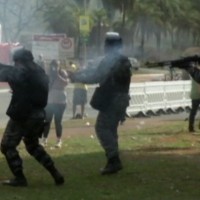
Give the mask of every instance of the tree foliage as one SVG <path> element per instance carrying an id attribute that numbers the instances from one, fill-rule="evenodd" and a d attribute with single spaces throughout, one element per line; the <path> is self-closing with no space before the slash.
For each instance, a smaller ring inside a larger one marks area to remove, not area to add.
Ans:
<path id="1" fill-rule="evenodd" d="M 180 49 L 189 46 L 195 46 L 200 44 L 200 7 L 199 0 L 126 0 L 102 0 L 104 8 L 93 10 L 88 7 L 90 0 L 36 0 L 30 0 L 28 5 L 26 0 L 0 0 L 1 10 L 0 15 L 0 19 L 8 37 L 10 41 L 17 37 L 39 12 L 43 14 L 42 20 L 48 25 L 47 32 L 60 33 L 66 33 L 67 36 L 74 37 L 77 41 L 80 35 L 79 30 L 79 16 L 85 14 L 90 16 L 90 44 L 95 45 L 100 45 L 103 39 L 102 35 L 109 30 L 119 31 L 125 39 L 125 43 L 133 48 L 137 43 L 142 53 L 144 50 L 146 45 L 154 40 L 158 50 L 162 49 L 165 40 L 168 40 L 172 48 Z M 8 15 L 12 15 L 13 21 L 8 20 Z M 34 2 L 34 6 L 30 2 Z"/>
<path id="2" fill-rule="evenodd" d="M 133 47 L 137 40 L 139 44 L 141 52 L 143 53 L 145 46 L 148 41 L 155 40 L 156 44 L 158 50 L 161 49 L 163 42 L 167 37 L 170 42 L 172 48 L 182 48 L 193 45 L 199 45 L 200 41 L 200 7 L 199 0 L 144 0 L 146 1 L 138 0 L 102 0 L 105 9 L 96 10 L 91 12 L 88 7 L 89 0 L 82 1 L 80 0 L 61 0 L 55 1 L 51 0 L 47 0 L 46 7 L 44 12 L 45 20 L 53 32 L 64 32 L 68 35 L 78 38 L 79 34 L 79 16 L 82 14 L 86 14 L 90 16 L 91 26 L 91 33 L 90 33 L 93 44 L 99 45 L 101 43 L 100 39 L 95 41 L 94 33 L 99 37 L 100 33 L 101 24 L 106 24 L 106 30 L 115 30 L 120 32 L 125 39 L 125 42 Z"/>
<path id="3" fill-rule="evenodd" d="M 39 20 L 38 16 L 41 12 L 43 8 L 44 4 L 39 0 L 29 0 L 31 1 L 23 0 L 0 0 L 0 20 L 2 27 L 3 36 L 5 41 L 14 42 L 15 42 L 19 39 L 19 35 L 24 31 L 28 29 L 31 29 L 31 27 L 37 19 L 38 20 Z"/>

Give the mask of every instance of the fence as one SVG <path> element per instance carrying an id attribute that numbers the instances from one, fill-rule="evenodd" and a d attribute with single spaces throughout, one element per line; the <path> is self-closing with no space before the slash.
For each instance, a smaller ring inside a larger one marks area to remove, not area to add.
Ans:
<path id="1" fill-rule="evenodd" d="M 141 114 L 145 115 L 157 113 L 161 112 L 165 113 L 172 112 L 181 111 L 185 110 L 190 109 L 191 104 L 190 95 L 191 81 L 172 81 L 164 82 L 161 81 L 157 82 L 152 82 L 136 83 L 132 83 L 130 87 L 130 97 L 131 95 L 130 105 L 127 109 L 127 113 L 132 116 L 133 115 Z"/>
<path id="2" fill-rule="evenodd" d="M 131 83 L 130 88 L 130 94 L 131 98 L 129 107 L 127 109 L 127 114 L 130 116 L 143 115 L 143 116 L 151 114 L 159 114 L 172 113 L 182 111 L 189 110 L 191 106 L 190 93 L 191 85 L 191 81 L 183 81 L 164 81 L 136 83 Z M 90 86 L 88 92 L 88 102 L 89 102 L 92 95 L 96 86 Z M 87 104 L 87 109 L 92 110 L 89 104 Z"/>

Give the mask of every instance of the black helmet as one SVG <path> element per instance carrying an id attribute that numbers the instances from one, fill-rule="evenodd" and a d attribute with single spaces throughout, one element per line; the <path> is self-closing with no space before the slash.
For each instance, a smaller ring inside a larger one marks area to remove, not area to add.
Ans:
<path id="1" fill-rule="evenodd" d="M 31 51 L 24 49 L 18 49 L 20 50 L 16 50 L 13 55 L 13 60 L 16 61 L 26 62 L 27 61 L 33 61 L 33 59 L 34 59 L 32 54 Z"/>
<path id="2" fill-rule="evenodd" d="M 105 43 L 105 47 L 112 48 L 118 48 L 116 49 L 122 48 L 122 39 L 120 35 L 118 34 L 120 33 L 114 32 L 107 32 L 106 34 Z"/>

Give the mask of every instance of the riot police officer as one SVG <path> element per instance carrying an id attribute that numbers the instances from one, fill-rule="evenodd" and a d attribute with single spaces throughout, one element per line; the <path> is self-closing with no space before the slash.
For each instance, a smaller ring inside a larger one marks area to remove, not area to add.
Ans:
<path id="1" fill-rule="evenodd" d="M 44 116 L 45 118 L 44 108 L 47 104 L 48 90 L 48 78 L 43 69 L 34 62 L 32 53 L 25 49 L 18 49 L 13 56 L 14 66 L 0 64 L 0 81 L 7 82 L 12 90 L 12 95 L 10 103 L 6 113 L 10 117 L 2 138 L 1 145 L 1 151 L 5 156 L 9 167 L 14 176 L 13 179 L 2 181 L 2 185 L 17 186 L 28 186 L 27 180 L 23 172 L 22 161 L 16 148 L 22 139 L 24 143 L 27 151 L 31 155 L 41 164 L 47 169 L 54 179 L 56 185 L 60 185 L 64 183 L 64 179 L 60 172 L 55 168 L 54 163 L 50 157 L 39 143 L 39 138 L 44 126 Z"/>
<path id="2" fill-rule="evenodd" d="M 93 95 L 90 103 L 92 107 L 99 111 L 96 122 L 95 128 L 97 136 L 105 152 L 107 160 L 107 163 L 103 169 L 101 169 L 101 174 L 103 175 L 116 173 L 122 169 L 122 164 L 119 156 L 118 141 L 118 136 L 117 129 L 120 122 L 124 120 L 126 109 L 129 104 L 129 87 L 131 79 L 131 66 L 130 62 L 127 57 L 121 54 L 122 44 L 122 39 L 118 33 L 114 32 L 108 32 L 106 35 L 104 48 L 105 52 L 105 56 L 101 61 L 97 68 L 87 69 L 81 71 L 73 74 L 71 76 L 73 82 L 80 82 L 90 84 L 99 83 L 99 87 L 96 88 Z"/>

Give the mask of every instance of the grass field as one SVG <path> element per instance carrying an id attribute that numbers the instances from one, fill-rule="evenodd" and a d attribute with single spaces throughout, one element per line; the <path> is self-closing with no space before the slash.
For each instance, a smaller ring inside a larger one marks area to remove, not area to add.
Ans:
<path id="1" fill-rule="evenodd" d="M 25 188 L 12 188 L 4 186 L 0 186 L 0 200 L 41 200 L 58 200 L 62 199 L 67 200 L 200 200 L 200 136 L 189 134 L 186 130 L 187 126 L 186 122 L 174 121 L 163 121 L 159 119 L 130 119 L 123 125 L 119 129 L 119 141 L 121 153 L 121 157 L 125 168 L 117 174 L 109 176 L 101 176 L 99 173 L 99 168 L 104 166 L 105 162 L 105 158 L 104 153 L 98 142 L 93 129 L 94 120 L 90 119 L 91 126 L 84 125 L 86 121 L 76 120 L 67 121 L 64 125 L 64 143 L 61 149 L 53 149 L 55 137 L 54 128 L 52 128 L 48 147 L 46 148 L 53 158 L 57 166 L 64 174 L 66 181 L 65 185 L 58 187 L 54 186 L 53 181 L 47 172 L 31 157 L 25 151 L 22 143 L 19 147 L 20 153 L 24 159 L 24 170 L 29 182 L 29 187 Z M 0 154 L 0 179 L 9 178 L 11 174 L 8 168 L 4 157 Z"/>

